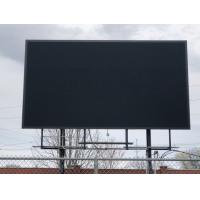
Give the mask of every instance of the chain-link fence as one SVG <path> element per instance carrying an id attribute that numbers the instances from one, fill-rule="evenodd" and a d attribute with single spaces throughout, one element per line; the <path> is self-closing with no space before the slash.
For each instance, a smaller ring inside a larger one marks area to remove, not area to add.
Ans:
<path id="1" fill-rule="evenodd" d="M 0 157 L 0 173 L 3 174 L 57 174 L 61 173 L 60 164 L 61 161 L 64 161 L 65 165 L 64 173 L 67 174 L 145 174 L 149 172 L 148 167 L 150 161 L 152 168 L 152 173 L 157 174 L 165 174 L 190 173 L 196 173 L 200 174 L 200 160 L 194 159 L 187 160 L 185 159 L 152 159 L 138 158 L 134 158 L 104 159 L 82 159 L 74 159 L 64 158 L 64 159 L 48 157 L 49 158 L 39 157 Z"/>

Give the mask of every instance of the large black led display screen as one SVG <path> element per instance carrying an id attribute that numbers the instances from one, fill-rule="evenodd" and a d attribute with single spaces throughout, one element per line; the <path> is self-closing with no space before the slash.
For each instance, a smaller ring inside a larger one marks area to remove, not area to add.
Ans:
<path id="1" fill-rule="evenodd" d="M 151 128 L 154 129 L 190 129 L 189 110 L 187 60 L 187 46 L 186 41 L 37 41 L 31 40 L 26 42 L 24 86 L 23 119 L 22 128 L 29 128 L 122 128 L 145 129 Z"/>

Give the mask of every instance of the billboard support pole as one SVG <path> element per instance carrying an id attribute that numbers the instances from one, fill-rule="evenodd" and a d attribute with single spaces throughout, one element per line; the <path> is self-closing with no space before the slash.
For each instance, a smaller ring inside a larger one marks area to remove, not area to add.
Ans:
<path id="1" fill-rule="evenodd" d="M 60 141 L 59 156 L 60 158 L 64 158 L 65 156 L 65 147 L 64 149 L 65 145 L 65 129 L 60 129 Z M 65 163 L 64 159 L 61 159 L 59 165 L 60 163 L 60 173 L 63 174 L 64 174 L 65 168 Z"/>
<path id="2" fill-rule="evenodd" d="M 171 143 L 171 129 L 169 129 L 169 150 L 171 151 L 172 150 Z"/>
<path id="3" fill-rule="evenodd" d="M 84 149 L 86 149 L 86 129 L 84 129 L 84 134 L 83 138 L 84 142 Z"/>
<path id="4" fill-rule="evenodd" d="M 146 153 L 146 157 L 147 159 L 151 159 L 152 158 L 151 149 L 151 131 L 152 130 L 148 129 L 146 131 L 146 140 L 147 144 L 146 142 L 147 146 Z M 152 162 L 153 161 L 149 160 L 147 162 L 147 173 L 149 174 L 153 174 Z"/>
<path id="5" fill-rule="evenodd" d="M 128 150 L 128 129 L 125 129 L 125 140 L 126 150 Z"/>
<path id="6" fill-rule="evenodd" d="M 41 148 L 43 148 L 43 137 L 44 139 L 43 132 L 43 127 L 41 130 Z"/>

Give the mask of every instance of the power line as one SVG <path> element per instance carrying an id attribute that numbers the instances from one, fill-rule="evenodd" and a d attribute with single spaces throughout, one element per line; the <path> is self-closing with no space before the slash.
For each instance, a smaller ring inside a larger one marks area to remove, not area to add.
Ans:
<path id="1" fill-rule="evenodd" d="M 32 144 L 32 142 L 28 142 L 24 143 L 20 143 L 10 144 L 4 145 L 0 145 L 0 149 L 2 147 L 13 146 L 17 146 L 27 144 Z"/>
<path id="2" fill-rule="evenodd" d="M 4 120 L 9 119 L 21 119 L 21 117 L 0 117 L 0 119 L 6 119 Z"/>
<path id="3" fill-rule="evenodd" d="M 2 106 L 4 107 L 0 107 L 0 109 L 10 109 L 19 108 L 23 106 Z"/>
<path id="4" fill-rule="evenodd" d="M 14 138 L 15 137 L 19 137 L 20 134 L 24 136 L 22 137 L 28 137 L 26 136 L 31 137 L 34 136 L 29 134 L 30 133 L 26 133 L 14 130 L 10 129 L 8 129 L 0 128 L 0 135 L 4 134 L 2 135 L 4 136 Z M 7 133 L 4 133 L 4 131 L 8 132 L 12 132 L 13 134 L 12 135 Z"/>
<path id="5" fill-rule="evenodd" d="M 15 148 L 9 149 L 5 148 L 0 150 L 3 151 L 1 150 L 5 151 L 15 151 L 20 150 L 18 151 L 23 150 L 33 150 L 35 148 L 31 147 L 29 148 Z"/>
<path id="6" fill-rule="evenodd" d="M 0 127 L 0 130 L 5 131 L 15 131 L 23 134 L 27 134 L 29 132 L 23 133 L 25 132 L 20 132 L 22 131 L 26 131 L 22 129 L 23 128 L 17 128 L 11 129 Z M 35 129 L 32 130 L 37 131 Z M 27 131 L 31 131 L 30 130 L 26 130 Z"/>
<path id="7" fill-rule="evenodd" d="M 200 99 L 200 98 L 196 98 L 198 99 L 190 99 L 190 101 L 199 101 Z"/>
<path id="8" fill-rule="evenodd" d="M 20 128 L 18 129 L 13 129 L 1 128 L 0 126 L 0 130 L 8 131 L 12 131 L 21 130 Z"/>
<path id="9" fill-rule="evenodd" d="M 189 85 L 189 87 L 200 87 L 200 84 L 192 84 L 194 85 Z"/>

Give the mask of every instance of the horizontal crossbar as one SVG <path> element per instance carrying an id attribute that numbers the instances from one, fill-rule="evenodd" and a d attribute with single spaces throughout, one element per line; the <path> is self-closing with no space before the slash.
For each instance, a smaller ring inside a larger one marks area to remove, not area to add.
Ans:
<path id="1" fill-rule="evenodd" d="M 179 161 L 188 162 L 195 161 L 200 162 L 200 159 L 182 159 L 166 158 L 168 159 L 153 158 L 149 159 L 145 158 L 72 158 L 66 157 L 62 158 L 54 157 L 0 157 L 0 160 L 48 160 L 46 161 L 53 160 L 70 160 L 81 161 L 85 160 L 90 161 L 159 161 L 175 161 L 175 162 Z"/>
<path id="2" fill-rule="evenodd" d="M 144 147 L 142 146 L 128 147 L 128 149 L 125 148 L 127 147 L 120 147 L 122 148 L 116 147 L 117 148 L 113 147 L 103 148 L 98 147 L 94 148 L 86 147 L 87 148 L 82 147 L 70 146 L 72 147 L 66 146 L 32 146 L 36 148 L 47 149 L 72 149 L 77 150 L 75 149 L 87 150 L 145 150 L 149 149 L 154 150 L 169 150 L 171 149 L 169 148 L 174 149 L 179 147 L 164 147 L 160 146 Z"/>
<path id="3" fill-rule="evenodd" d="M 79 144 L 115 144 L 119 145 L 128 144 L 132 145 L 134 143 L 128 142 L 129 143 L 123 142 L 84 142 L 86 143 L 82 142 L 79 142 Z"/>

